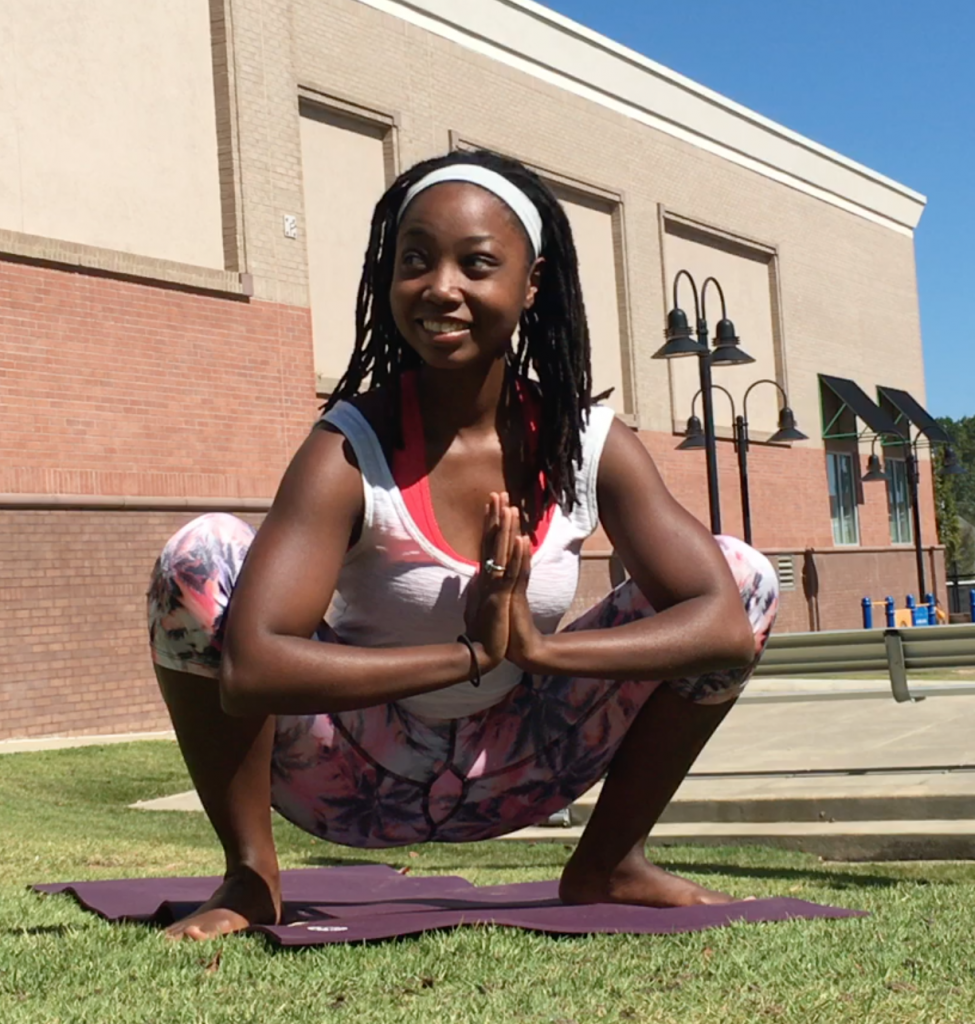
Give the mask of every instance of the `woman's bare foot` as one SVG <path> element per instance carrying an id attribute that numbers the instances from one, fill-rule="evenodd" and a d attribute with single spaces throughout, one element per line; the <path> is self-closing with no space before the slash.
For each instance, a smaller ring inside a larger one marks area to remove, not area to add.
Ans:
<path id="1" fill-rule="evenodd" d="M 734 902 L 734 896 L 708 889 L 680 876 L 674 875 L 647 861 L 642 855 L 631 855 L 613 870 L 582 862 L 574 854 L 565 866 L 560 880 L 559 895 L 562 902 L 570 904 L 617 903 L 633 904 L 661 908 L 683 907 L 701 904 L 721 904 Z"/>
<path id="2" fill-rule="evenodd" d="M 278 869 L 261 873 L 249 867 L 240 867 L 226 876 L 224 881 L 209 899 L 197 911 L 167 928 L 165 934 L 170 939 L 189 938 L 195 940 L 203 940 L 237 932 L 255 924 L 277 924 L 280 919 L 281 905 Z"/>

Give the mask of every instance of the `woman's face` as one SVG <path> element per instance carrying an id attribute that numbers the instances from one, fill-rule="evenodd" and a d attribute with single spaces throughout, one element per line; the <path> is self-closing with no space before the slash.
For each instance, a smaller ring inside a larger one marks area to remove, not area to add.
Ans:
<path id="1" fill-rule="evenodd" d="M 470 183 L 444 182 L 426 189 L 409 205 L 398 229 L 394 275 L 390 295 L 392 314 L 401 335 L 427 364 L 441 369 L 493 362 L 507 351 L 523 310 L 534 302 L 541 260 L 531 260 L 529 242 L 515 214 L 495 195 Z"/>

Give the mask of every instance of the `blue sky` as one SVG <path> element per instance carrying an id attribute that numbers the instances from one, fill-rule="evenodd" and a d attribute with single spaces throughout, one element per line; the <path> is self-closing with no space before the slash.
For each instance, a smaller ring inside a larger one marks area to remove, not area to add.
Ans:
<path id="1" fill-rule="evenodd" d="M 936 415 L 975 416 L 975 0 L 680 0 L 667 4 L 652 0 L 543 0 L 546 5 L 741 103 L 926 195 L 929 201 L 915 236 L 929 410 Z"/>

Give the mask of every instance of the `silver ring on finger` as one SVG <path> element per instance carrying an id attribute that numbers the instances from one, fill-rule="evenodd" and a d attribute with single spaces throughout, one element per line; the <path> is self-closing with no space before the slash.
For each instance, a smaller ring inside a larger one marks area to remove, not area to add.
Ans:
<path id="1" fill-rule="evenodd" d="M 492 558 L 485 559 L 484 567 L 487 572 L 493 575 L 503 575 L 506 570 L 506 566 L 498 563 Z"/>

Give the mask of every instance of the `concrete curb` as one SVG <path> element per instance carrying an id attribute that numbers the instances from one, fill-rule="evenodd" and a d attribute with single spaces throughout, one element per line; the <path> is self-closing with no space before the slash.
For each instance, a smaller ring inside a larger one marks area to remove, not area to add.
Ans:
<path id="1" fill-rule="evenodd" d="M 19 739 L 0 741 L 0 754 L 29 752 L 123 743 L 148 740 L 175 740 L 175 733 L 171 730 L 162 731 L 101 735 L 86 735 L 66 737 L 48 737 Z"/>
<path id="2" fill-rule="evenodd" d="M 904 821 L 821 823 L 816 822 L 657 824 L 649 839 L 651 848 L 665 848 L 669 846 L 731 846 L 756 845 L 814 854 L 824 859 L 839 861 L 880 861 L 941 860 L 970 861 L 975 859 L 975 821 L 932 820 L 928 821 Z M 569 844 L 577 842 L 583 831 L 582 827 L 574 826 L 569 828 L 535 827 L 521 830 L 501 837 L 503 841 L 546 842 Z"/>

